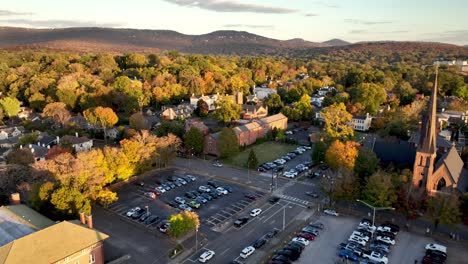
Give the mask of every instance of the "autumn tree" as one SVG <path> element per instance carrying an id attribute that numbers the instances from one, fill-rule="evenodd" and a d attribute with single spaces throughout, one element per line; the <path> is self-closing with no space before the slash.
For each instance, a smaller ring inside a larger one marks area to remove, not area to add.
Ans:
<path id="1" fill-rule="evenodd" d="M 197 106 L 195 110 L 195 114 L 200 117 L 204 117 L 208 115 L 209 111 L 209 108 L 207 104 L 204 100 L 200 99 L 197 103 Z"/>
<path id="2" fill-rule="evenodd" d="M 385 90 L 381 85 L 373 83 L 363 83 L 358 85 L 351 90 L 351 100 L 355 103 L 359 103 L 364 106 L 364 110 L 368 113 L 372 114 L 372 115 L 376 114 L 378 110 L 382 103 L 386 102 L 386 94 Z"/>
<path id="3" fill-rule="evenodd" d="M 348 141 L 344 143 L 336 139 L 330 146 L 327 150 L 325 154 L 325 159 L 327 163 L 330 167 L 336 171 L 341 171 L 345 170 L 348 171 L 352 171 L 355 165 L 355 161 L 358 155 L 358 148 L 359 144 L 352 141 Z"/>
<path id="4" fill-rule="evenodd" d="M 202 132 L 197 128 L 195 127 L 191 127 L 186 133 L 184 136 L 184 144 L 186 149 L 191 150 L 190 152 L 192 152 L 198 154 L 202 153 L 204 148 L 204 136 Z"/>
<path id="5" fill-rule="evenodd" d="M 229 96 L 220 96 L 220 97 L 215 103 L 216 108 L 213 113 L 213 115 L 219 122 L 228 123 L 232 121 L 232 120 L 236 120 L 240 118 L 241 108 L 240 106 L 233 102 Z"/>
<path id="6" fill-rule="evenodd" d="M 248 169 L 255 168 L 258 166 L 258 160 L 255 151 L 252 149 L 251 149 L 248 156 L 247 160 L 246 165 Z"/>
<path id="7" fill-rule="evenodd" d="M 454 194 L 437 194 L 429 199 L 427 211 L 426 213 L 429 219 L 433 222 L 434 226 L 434 230 L 437 230 L 439 224 L 444 224 L 453 225 L 459 223 L 461 214 L 459 210 L 459 202 L 458 197 Z"/>
<path id="8" fill-rule="evenodd" d="M 223 128 L 220 133 L 218 142 L 218 146 L 221 158 L 233 157 L 232 156 L 239 152 L 239 147 L 237 137 L 233 129 L 229 128 Z"/>
<path id="9" fill-rule="evenodd" d="M 296 104 L 295 102 L 295 108 L 297 108 L 301 115 L 301 119 L 306 120 L 310 119 L 312 116 L 313 112 L 313 108 L 310 102 L 310 96 L 306 94 L 304 94 Z"/>
<path id="10" fill-rule="evenodd" d="M 54 102 L 46 105 L 43 110 L 43 117 L 47 117 L 52 119 L 54 122 L 60 126 L 64 126 L 68 121 L 71 117 L 71 115 L 67 108 L 66 109 L 66 104 L 61 102 Z"/>
<path id="11" fill-rule="evenodd" d="M 1 99 L 0 100 L 0 108 L 2 108 L 4 114 L 10 118 L 15 116 L 19 113 L 20 107 L 20 101 L 17 99 L 13 97 L 5 97 Z"/>
<path id="12" fill-rule="evenodd" d="M 111 108 L 105 107 L 97 107 L 95 108 L 88 109 L 83 112 L 84 116 L 88 122 L 96 126 L 98 126 L 102 128 L 104 132 L 104 138 L 107 145 L 107 129 L 111 128 L 118 122 L 118 118 L 117 116 Z"/>
<path id="13" fill-rule="evenodd" d="M 173 237 L 178 238 L 188 233 L 189 232 L 194 231 L 199 228 L 200 224 L 200 221 L 198 215 L 194 212 L 184 211 L 178 214 L 174 215 L 173 215 L 169 218 L 170 228 L 169 227 L 169 232 Z"/>
<path id="14" fill-rule="evenodd" d="M 377 171 L 371 176 L 367 179 L 366 185 L 363 191 L 362 195 L 362 199 L 372 205 L 376 207 L 388 207 L 393 206 L 397 199 L 396 191 L 395 190 L 391 179 L 391 175 L 382 171 Z"/>
<path id="15" fill-rule="evenodd" d="M 130 127 L 136 130 L 146 130 L 150 129 L 148 122 L 144 116 L 141 112 L 137 112 L 137 113 L 132 114 L 129 119 L 129 123 Z"/>
<path id="16" fill-rule="evenodd" d="M 323 118 L 325 123 L 324 132 L 326 136 L 332 139 L 336 139 L 335 138 L 344 140 L 352 138 L 354 136 L 354 132 L 353 128 L 349 124 L 352 119 L 352 115 L 346 111 L 346 106 L 342 103 L 334 104 L 323 109 L 320 114 L 321 118 Z"/>

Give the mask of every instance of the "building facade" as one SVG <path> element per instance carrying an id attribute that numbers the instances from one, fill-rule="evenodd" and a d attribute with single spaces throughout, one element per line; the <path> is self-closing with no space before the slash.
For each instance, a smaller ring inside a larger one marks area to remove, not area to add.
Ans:
<path id="1" fill-rule="evenodd" d="M 366 115 L 354 115 L 352 118 L 351 123 L 354 130 L 359 131 L 368 131 L 370 128 L 372 121 L 372 116 L 371 118 L 368 112 Z"/>

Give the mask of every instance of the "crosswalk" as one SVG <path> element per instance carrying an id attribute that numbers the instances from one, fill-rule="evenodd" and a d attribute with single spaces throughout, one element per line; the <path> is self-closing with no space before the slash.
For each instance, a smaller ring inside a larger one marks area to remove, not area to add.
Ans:
<path id="1" fill-rule="evenodd" d="M 304 200 L 296 197 L 285 195 L 280 195 L 280 198 L 285 200 L 299 204 L 301 204 L 305 206 L 309 206 L 310 204 L 310 202 Z"/>

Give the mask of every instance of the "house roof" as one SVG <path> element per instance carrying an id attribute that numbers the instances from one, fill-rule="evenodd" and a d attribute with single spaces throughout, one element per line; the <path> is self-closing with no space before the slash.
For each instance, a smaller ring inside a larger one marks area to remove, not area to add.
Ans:
<path id="1" fill-rule="evenodd" d="M 244 132 L 250 131 L 261 127 L 262 126 L 258 123 L 256 122 L 252 122 L 241 126 L 236 127 L 233 129 L 236 134 L 238 134 Z"/>
<path id="2" fill-rule="evenodd" d="M 63 142 L 67 142 L 71 144 L 79 144 L 87 142 L 92 140 L 86 137 L 79 137 L 68 135 L 66 135 L 61 138 L 62 143 Z"/>
<path id="3" fill-rule="evenodd" d="M 1 144 L 5 144 L 10 143 L 8 144 L 14 145 L 18 143 L 19 143 L 19 136 L 14 136 L 16 137 L 11 137 L 1 140 L 0 141 L 0 146 Z"/>
<path id="4" fill-rule="evenodd" d="M 264 108 L 260 105 L 256 105 L 244 104 L 242 106 L 242 110 L 251 112 L 258 111 L 262 108 Z"/>
<path id="5" fill-rule="evenodd" d="M 267 124 L 280 120 L 285 119 L 287 119 L 288 118 L 281 113 L 278 114 L 262 118 L 259 120 Z"/>
<path id="6" fill-rule="evenodd" d="M 353 115 L 352 118 L 353 119 L 366 120 L 368 116 L 366 115 Z"/>
<path id="7" fill-rule="evenodd" d="M 55 142 L 56 141 L 56 137 L 51 136 L 47 135 L 44 135 L 39 141 L 39 142 L 42 146 L 43 144 L 46 145 L 46 146 L 51 144 Z"/>
<path id="8" fill-rule="evenodd" d="M 451 147 L 452 145 L 451 143 L 442 136 L 441 135 L 437 135 L 436 140 L 436 145 L 438 148 L 441 147 L 447 149 Z M 414 133 L 410 138 L 408 141 L 408 142 L 413 143 L 415 144 L 420 142 L 420 133 Z"/>
<path id="9" fill-rule="evenodd" d="M 215 133 L 209 134 L 209 136 L 215 139 L 219 139 L 221 132 L 217 132 Z"/>
<path id="10" fill-rule="evenodd" d="M 0 235 L 0 246 L 5 244 L 41 229 L 46 228 L 54 224 L 54 222 L 25 205 L 18 205 L 0 206 Z"/>
<path id="11" fill-rule="evenodd" d="M 29 149 L 34 149 L 33 155 L 40 158 L 45 157 L 49 150 L 48 148 L 42 146 L 34 145 L 36 144 L 31 144 L 29 147 Z"/>
<path id="12" fill-rule="evenodd" d="M 464 168 L 463 168 L 458 180 L 457 185 L 457 189 L 463 193 L 468 192 L 468 170 Z"/>
<path id="13" fill-rule="evenodd" d="M 10 264 L 23 263 L 53 263 L 80 251 L 108 238 L 109 236 L 96 230 L 92 229 L 67 221 L 63 221 L 36 232 L 13 241 L 0 248 L 0 263 Z"/>
<path id="14" fill-rule="evenodd" d="M 450 174 L 454 182 L 458 182 L 458 180 L 462 172 L 462 171 L 464 164 L 457 151 L 455 145 L 452 145 L 452 146 L 449 151 L 442 156 L 437 162 L 435 166 L 435 170 L 437 170 L 440 166 L 445 165 Z"/>

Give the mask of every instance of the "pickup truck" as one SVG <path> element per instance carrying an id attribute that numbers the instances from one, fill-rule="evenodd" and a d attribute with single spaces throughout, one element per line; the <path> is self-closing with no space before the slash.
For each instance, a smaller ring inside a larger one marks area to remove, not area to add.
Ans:
<path id="1" fill-rule="evenodd" d="M 376 262 L 380 264 L 388 264 L 388 258 L 383 255 L 380 253 L 373 251 L 369 252 L 363 252 L 362 256 L 364 259 L 368 259 L 372 261 Z"/>

